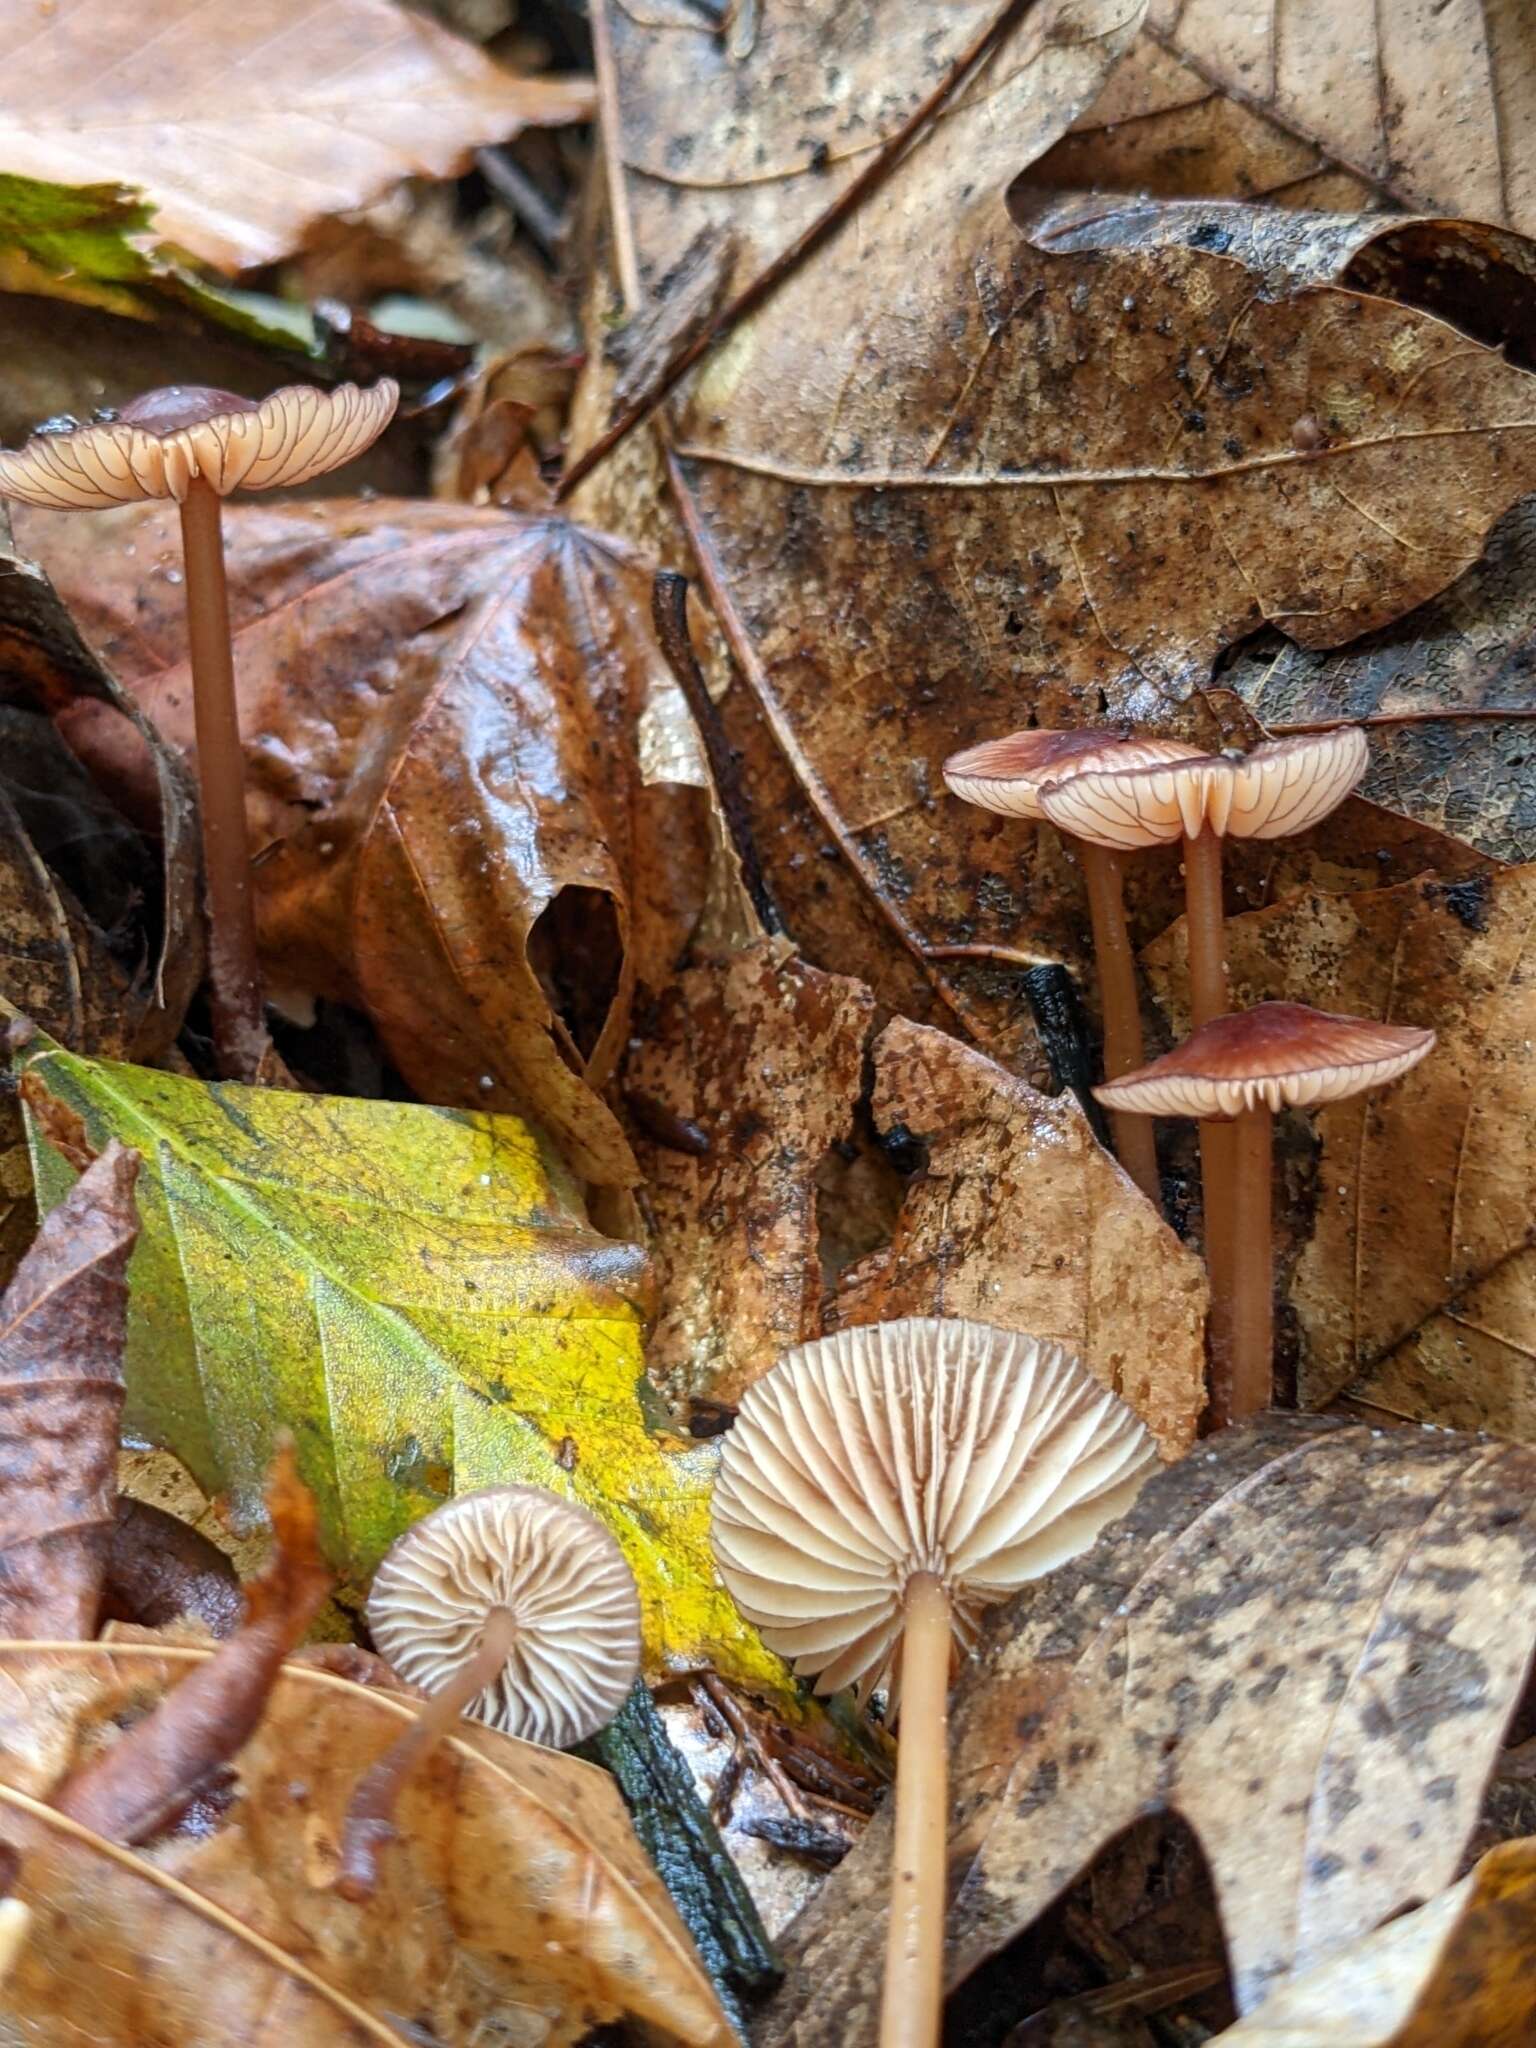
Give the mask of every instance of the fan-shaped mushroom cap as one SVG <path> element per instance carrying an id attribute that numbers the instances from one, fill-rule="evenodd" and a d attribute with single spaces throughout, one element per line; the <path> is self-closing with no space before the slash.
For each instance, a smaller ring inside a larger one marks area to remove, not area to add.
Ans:
<path id="1" fill-rule="evenodd" d="M 791 1350 L 747 1392 L 725 1444 L 713 1501 L 712 1538 L 717 1562 L 734 1600 L 772 1646 L 823 1692 L 881 1684 L 902 1629 L 904 1588 L 914 1573 L 933 1572 L 945 1581 L 959 1640 L 971 1642 L 981 1609 L 1088 1546 L 1105 1523 L 1125 1510 L 1156 1457 L 1153 1441 L 1134 1414 L 1059 1346 L 960 1319 L 911 1318 L 846 1330 Z"/>
<path id="2" fill-rule="evenodd" d="M 1341 1099 L 1390 1082 L 1418 1063 L 1434 1047 L 1435 1032 L 1322 1012 L 1306 1006 L 1275 1002 L 1217 1019 L 1199 1029 L 1174 1050 L 1137 1071 L 1094 1089 L 1106 1104 L 1144 1114 L 1201 1117 L 1231 1117 L 1258 1107 L 1302 1106 Z"/>
<path id="3" fill-rule="evenodd" d="M 185 498 L 193 478 L 203 477 L 221 497 L 238 488 L 259 489 L 296 485 L 338 467 L 366 450 L 393 417 L 399 388 L 387 377 L 367 389 L 347 384 L 330 391 L 308 386 L 285 387 L 259 402 L 203 387 L 167 387 L 132 401 L 115 419 L 33 436 L 20 451 L 0 451 L 0 494 L 47 509 L 99 509 L 140 499 Z"/>
<path id="4" fill-rule="evenodd" d="M 623 1703 L 638 1673 L 641 1653 L 640 1607 L 633 1575 L 613 1538 L 587 1512 L 535 1487 L 492 1487 L 459 1496 L 414 1525 L 396 1541 L 375 1575 L 366 1614 L 377 1649 L 400 1676 L 430 1691 L 440 1690 L 475 1652 L 487 1613 L 503 1606 L 513 1615 L 518 1631 L 503 1672 L 470 1709 L 474 1716 L 513 1735 L 554 1747 L 567 1747 L 604 1727 Z"/>
<path id="5" fill-rule="evenodd" d="M 1359 727 L 1342 727 L 1326 733 L 1263 744 L 1245 756 L 1198 756 L 1174 763 L 1130 768 L 1081 769 L 1041 789 L 1042 814 L 1064 831 L 1105 846 L 1128 850 L 1195 836 L 1204 828 L 1218 835 L 1266 839 L 1302 832 L 1333 811 L 1359 782 L 1368 761 L 1365 733 Z"/>
<path id="6" fill-rule="evenodd" d="M 1038 794 L 1046 782 L 1066 780 L 1093 767 L 1136 768 L 1201 756 L 1200 749 L 1180 741 L 1154 738 L 1124 738 L 1109 731 L 1083 730 L 1025 730 L 957 752 L 945 761 L 942 772 L 949 789 L 963 800 L 994 812 L 1034 819 L 1044 817 Z"/>

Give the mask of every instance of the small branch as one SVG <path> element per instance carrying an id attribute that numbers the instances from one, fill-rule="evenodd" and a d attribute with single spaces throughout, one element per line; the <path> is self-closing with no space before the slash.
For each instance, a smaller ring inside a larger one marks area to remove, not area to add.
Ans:
<path id="1" fill-rule="evenodd" d="M 475 152 L 475 165 L 487 183 L 546 256 L 554 258 L 563 232 L 563 215 L 549 201 L 531 177 L 500 149 L 486 147 Z"/>
<path id="2" fill-rule="evenodd" d="M 1352 726 L 1382 726 L 1487 721 L 1519 721 L 1536 719 L 1536 706 L 1516 707 L 1466 707 L 1442 710 L 1419 710 L 1389 713 L 1379 712 L 1312 721 L 1261 722 L 1268 733 L 1283 736 L 1320 734 Z"/>
<path id="3" fill-rule="evenodd" d="M 652 607 L 653 622 L 665 658 L 684 695 L 699 732 L 720 810 L 739 864 L 742 880 L 761 925 L 769 936 L 781 933 L 784 927 L 765 880 L 752 837 L 747 805 L 741 787 L 736 759 L 694 653 L 687 622 L 687 578 L 663 569 L 654 577 Z"/>
<path id="4" fill-rule="evenodd" d="M 574 462 L 555 492 L 560 503 L 659 405 L 707 350 L 772 293 L 894 169 L 914 139 L 1027 12 L 1034 0 L 1010 0 L 1010 4 L 973 40 L 911 116 L 879 149 L 841 196 L 722 308 L 712 321 L 680 351 L 661 377 Z M 621 195 L 622 169 L 619 162 L 620 128 L 606 123 L 614 200 Z M 632 303 L 638 274 L 631 254 L 625 295 Z M 615 241 L 625 242 L 615 221 Z M 594 29 L 603 12 L 594 8 Z"/>

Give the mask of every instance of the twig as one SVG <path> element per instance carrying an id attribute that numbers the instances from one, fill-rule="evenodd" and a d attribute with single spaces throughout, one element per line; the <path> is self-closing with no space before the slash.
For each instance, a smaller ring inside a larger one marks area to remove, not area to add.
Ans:
<path id="1" fill-rule="evenodd" d="M 1261 721 L 1269 733 L 1286 736 L 1324 733 L 1348 726 L 1381 726 L 1488 720 L 1518 721 L 1536 719 L 1536 706 L 1516 707 L 1464 707 L 1441 710 L 1418 710 L 1398 712 L 1377 712 L 1312 721 L 1278 722 Z"/>
<path id="2" fill-rule="evenodd" d="M 1058 1084 L 1072 1091 L 1100 1144 L 1110 1150 L 1110 1135 L 1103 1108 L 1092 1093 L 1096 1074 L 1090 1051 L 1088 1030 L 1074 982 L 1066 969 L 1058 964 L 1033 966 L 1021 979 L 1042 1046 Z"/>
<path id="3" fill-rule="evenodd" d="M 881 147 L 840 197 L 736 294 L 701 332 L 688 342 L 662 375 L 574 462 L 556 490 L 556 502 L 562 502 L 672 390 L 704 353 L 771 294 L 894 169 L 912 141 L 1033 5 L 1033 0 L 1010 0 L 1010 4 L 973 40 L 910 117 Z M 612 198 L 622 193 L 622 171 L 618 157 L 620 130 L 605 120 Z M 604 94 L 601 79 L 607 37 L 597 37 L 601 97 L 616 110 L 616 90 Z M 625 297 L 631 297 L 639 276 L 631 253 Z M 615 240 L 623 247 L 624 239 L 615 221 Z M 594 7 L 594 27 L 604 8 Z"/>
<path id="4" fill-rule="evenodd" d="M 546 256 L 554 257 L 563 232 L 563 214 L 552 205 L 532 178 L 500 149 L 488 147 L 475 151 L 475 164 L 486 182 L 507 207 Z"/>
<path id="5" fill-rule="evenodd" d="M 693 650 L 687 622 L 687 579 L 674 571 L 658 571 L 653 584 L 652 613 L 657 636 L 669 666 L 684 695 L 700 734 L 719 807 L 737 857 L 743 883 L 765 932 L 774 936 L 785 929 L 765 880 L 752 837 L 747 807 L 740 785 L 737 762 Z"/>
<path id="6" fill-rule="evenodd" d="M 736 1741 L 769 1779 L 791 1816 L 803 1823 L 811 1818 L 803 1801 L 782 1767 L 757 1740 L 750 1723 L 738 1704 L 715 1673 L 706 1673 L 694 1688 L 696 1695 L 702 1693 L 730 1729 Z"/>

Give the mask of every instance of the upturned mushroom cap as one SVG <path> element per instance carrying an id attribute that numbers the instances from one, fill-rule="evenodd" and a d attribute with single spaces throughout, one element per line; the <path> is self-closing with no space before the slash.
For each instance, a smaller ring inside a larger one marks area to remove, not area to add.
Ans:
<path id="1" fill-rule="evenodd" d="M 1107 1105 L 1144 1114 L 1225 1119 L 1259 1107 L 1303 1106 L 1341 1099 L 1391 1082 L 1423 1059 L 1436 1043 L 1434 1031 L 1321 1012 L 1303 1005 L 1273 1002 L 1211 1021 L 1162 1058 L 1093 1091 Z"/>
<path id="2" fill-rule="evenodd" d="M 537 1488 L 505 1486 L 460 1495 L 416 1524 L 397 1540 L 376 1572 L 367 1607 L 368 1625 L 379 1651 L 402 1678 L 436 1692 L 473 1656 L 488 1612 L 508 1608 L 517 1624 L 516 1638 L 501 1677 L 481 1694 L 469 1712 L 509 1734 L 554 1747 L 568 1747 L 604 1727 L 624 1702 L 639 1671 L 641 1652 L 640 1606 L 632 1573 L 616 1543 L 586 1511 Z"/>
<path id="3" fill-rule="evenodd" d="M 100 509 L 142 499 L 184 499 L 194 477 L 204 478 L 221 497 L 239 488 L 256 490 L 296 485 L 343 465 L 370 446 L 394 415 L 399 387 L 387 377 L 368 389 L 346 384 L 329 391 L 307 386 L 284 387 L 258 403 L 231 393 L 193 386 L 170 386 L 132 401 L 113 419 L 33 436 L 19 451 L 0 451 L 0 494 L 46 509 Z"/>
<path id="4" fill-rule="evenodd" d="M 1127 738 L 1100 729 L 1024 730 L 960 751 L 946 759 L 942 771 L 948 788 L 963 800 L 994 812 L 1037 820 L 1043 817 L 1039 792 L 1047 782 L 1059 782 L 1096 767 L 1141 767 L 1200 756 L 1200 749 L 1180 741 L 1154 738 Z"/>
<path id="5" fill-rule="evenodd" d="M 903 1627 L 903 1592 L 914 1573 L 935 1573 L 946 1585 L 958 1639 L 970 1644 L 982 1609 L 1088 1546 L 1106 1522 L 1125 1510 L 1157 1456 L 1138 1417 L 1059 1346 L 959 1319 L 911 1318 L 847 1330 L 791 1350 L 747 1392 L 724 1446 L 713 1502 L 712 1539 L 717 1561 L 731 1595 L 771 1645 L 826 1694 L 850 1685 L 865 1693 L 884 1682 Z"/>
<path id="6" fill-rule="evenodd" d="M 1246 756 L 1196 756 L 1179 762 L 1128 768 L 1082 769 L 1041 789 L 1042 814 L 1064 831 L 1110 848 L 1133 849 L 1195 836 L 1203 829 L 1225 836 L 1266 839 L 1300 833 L 1321 820 L 1341 803 L 1363 776 L 1369 758 L 1365 734 L 1359 727 L 1342 727 L 1327 733 L 1262 744 Z"/>

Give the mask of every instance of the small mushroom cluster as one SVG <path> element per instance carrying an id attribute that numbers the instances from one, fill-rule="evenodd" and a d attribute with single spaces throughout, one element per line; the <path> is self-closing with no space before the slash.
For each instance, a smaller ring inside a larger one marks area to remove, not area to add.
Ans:
<path id="1" fill-rule="evenodd" d="M 1331 813 L 1357 785 L 1368 763 L 1365 734 L 1355 726 L 1324 733 L 1263 744 L 1246 754 L 1209 755 L 1181 743 L 1138 739 L 1116 732 L 1026 732 L 966 750 L 944 763 L 945 780 L 956 795 L 991 810 L 1049 821 L 1078 847 L 1087 885 L 1104 1015 L 1106 1083 L 1094 1092 L 1111 1112 L 1122 1162 L 1153 1201 L 1160 1199 L 1149 1119 L 1158 1114 L 1199 1119 L 1206 1257 L 1211 1279 L 1211 1419 L 1218 1427 L 1269 1406 L 1273 1375 L 1272 1277 L 1270 1235 L 1271 1126 L 1274 1109 L 1336 1100 L 1391 1081 L 1428 1054 L 1434 1034 L 1280 1003 L 1230 1015 L 1224 936 L 1222 852 L 1227 837 L 1273 839 L 1304 831 Z M 1182 1046 L 1144 1067 L 1134 970 L 1121 902 L 1118 861 L 1135 851 L 1182 842 L 1192 1033 Z"/>

